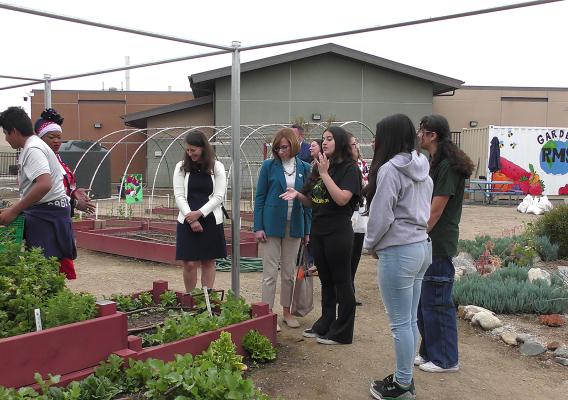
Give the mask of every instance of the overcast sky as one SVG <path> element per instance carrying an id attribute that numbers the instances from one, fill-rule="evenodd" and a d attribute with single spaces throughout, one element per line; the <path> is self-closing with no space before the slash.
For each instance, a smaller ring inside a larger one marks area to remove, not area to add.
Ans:
<path id="1" fill-rule="evenodd" d="M 428 24 L 253 51 L 242 52 L 242 62 L 331 42 L 464 81 L 468 85 L 531 86 L 568 87 L 568 53 L 565 46 L 568 33 L 568 1 L 527 8 Z M 513 0 L 412 0 L 380 1 L 292 0 L 282 1 L 160 0 L 101 0 L 94 2 L 70 0 L 12 0 L 12 4 L 112 24 L 229 46 L 232 40 L 240 40 L 244 46 L 437 16 L 520 2 Z M 112 31 L 0 9 L 0 19 L 3 30 L 0 74 L 41 78 L 47 72 L 54 77 L 121 66 L 127 54 L 133 64 L 213 51 L 206 48 Z M 141 69 L 131 71 L 131 90 L 163 90 L 190 91 L 187 75 L 231 64 L 230 54 Z M 120 88 L 124 81 L 124 72 L 53 83 L 52 89 L 87 89 L 98 90 L 112 86 Z M 12 105 L 30 106 L 22 100 L 27 93 L 38 86 L 0 91 L 0 110 Z M 21 82 L 0 78 L 1 87 Z"/>

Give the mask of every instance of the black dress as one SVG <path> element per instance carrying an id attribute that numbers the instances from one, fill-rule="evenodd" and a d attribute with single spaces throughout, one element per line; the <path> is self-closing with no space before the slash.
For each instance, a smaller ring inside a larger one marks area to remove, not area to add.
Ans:
<path id="1" fill-rule="evenodd" d="M 176 248 L 176 260 L 195 261 L 208 260 L 227 257 L 226 244 L 224 233 L 223 224 L 216 224 L 214 213 L 211 213 L 204 218 L 202 217 L 198 220 L 203 228 L 203 232 L 193 232 L 189 224 L 185 221 L 182 223 L 177 222 Z M 190 173 L 188 181 L 187 200 L 191 210 L 197 210 L 209 201 L 209 196 L 213 190 L 213 183 L 211 175 L 199 171 Z"/>

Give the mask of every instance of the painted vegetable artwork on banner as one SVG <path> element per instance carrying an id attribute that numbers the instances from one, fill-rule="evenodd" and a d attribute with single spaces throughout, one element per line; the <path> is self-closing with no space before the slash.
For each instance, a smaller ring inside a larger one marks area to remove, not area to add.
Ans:
<path id="1" fill-rule="evenodd" d="M 137 203 L 142 202 L 143 198 L 142 181 L 142 174 L 130 174 L 125 176 L 124 183 L 125 200 L 127 204 L 133 204 Z"/>
<path id="2" fill-rule="evenodd" d="M 514 182 L 510 184 L 499 185 L 498 190 L 502 191 L 519 190 L 526 194 L 530 194 L 534 196 L 543 195 L 568 195 L 568 128 L 539 128 L 517 127 L 503 127 L 489 126 L 489 142 L 494 136 L 499 139 L 500 156 L 499 161 L 500 169 L 491 175 L 492 181 Z"/>

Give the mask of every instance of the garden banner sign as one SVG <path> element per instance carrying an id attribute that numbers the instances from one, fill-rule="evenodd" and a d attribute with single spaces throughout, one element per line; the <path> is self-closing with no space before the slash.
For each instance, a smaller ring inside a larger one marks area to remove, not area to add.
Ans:
<path id="1" fill-rule="evenodd" d="M 125 199 L 127 204 L 134 204 L 142 202 L 143 198 L 142 179 L 142 174 L 129 174 L 124 177 L 124 185 L 123 189 L 125 193 Z"/>
<path id="2" fill-rule="evenodd" d="M 497 137 L 499 141 L 500 153 L 500 170 L 493 174 L 492 180 L 496 181 L 500 180 L 513 182 L 507 190 L 514 189 L 533 195 L 568 195 L 568 127 L 562 128 L 527 127 L 505 127 L 489 126 L 488 139 L 488 147 L 492 137 Z"/>

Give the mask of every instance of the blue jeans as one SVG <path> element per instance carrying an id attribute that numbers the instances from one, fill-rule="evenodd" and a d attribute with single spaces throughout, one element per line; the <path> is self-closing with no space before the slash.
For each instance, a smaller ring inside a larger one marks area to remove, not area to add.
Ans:
<path id="1" fill-rule="evenodd" d="M 378 282 L 382 300 L 389 318 L 391 330 L 394 340 L 396 359 L 396 367 L 395 378 L 398 383 L 405 385 L 412 384 L 413 364 L 419 336 L 417 324 L 417 313 L 423 276 L 431 262 L 431 241 L 425 241 L 406 245 L 394 246 L 376 252 L 379 257 L 378 268 Z"/>
<path id="2" fill-rule="evenodd" d="M 455 271 L 450 257 L 436 257 L 426 272 L 422 287 L 421 299 L 418 314 L 418 325 L 422 339 L 419 353 L 425 360 L 429 361 L 442 368 L 449 368 L 458 364 L 458 348 L 456 311 L 452 296 Z"/>

